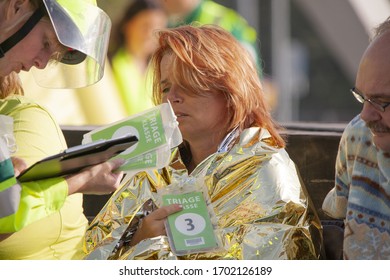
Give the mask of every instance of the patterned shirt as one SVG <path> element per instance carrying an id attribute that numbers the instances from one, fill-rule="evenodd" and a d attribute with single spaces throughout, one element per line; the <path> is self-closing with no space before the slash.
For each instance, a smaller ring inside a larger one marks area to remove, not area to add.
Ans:
<path id="1" fill-rule="evenodd" d="M 345 219 L 344 245 L 344 259 L 390 259 L 390 154 L 382 151 L 374 145 L 371 133 L 360 116 L 356 116 L 346 128 L 341 139 L 336 164 L 336 171 L 335 186 L 328 194 L 323 203 L 323 209 L 331 217 Z"/>

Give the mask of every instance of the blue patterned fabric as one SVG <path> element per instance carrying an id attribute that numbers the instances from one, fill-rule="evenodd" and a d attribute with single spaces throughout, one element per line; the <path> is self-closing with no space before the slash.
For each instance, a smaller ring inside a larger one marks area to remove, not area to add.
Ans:
<path id="1" fill-rule="evenodd" d="M 349 259 L 390 259 L 390 154 L 377 149 L 372 140 L 372 134 L 361 118 L 357 115 L 346 128 L 341 139 L 336 164 L 335 188 L 326 196 L 323 206 L 324 211 L 329 215 L 336 218 L 345 218 L 344 251 L 344 258 Z"/>

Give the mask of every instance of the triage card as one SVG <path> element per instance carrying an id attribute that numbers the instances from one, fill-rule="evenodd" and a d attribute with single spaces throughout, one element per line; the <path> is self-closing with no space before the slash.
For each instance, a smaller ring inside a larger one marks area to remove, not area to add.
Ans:
<path id="1" fill-rule="evenodd" d="M 83 139 L 83 143 L 87 143 L 104 139 L 110 139 L 126 135 L 133 135 L 138 138 L 138 142 L 133 146 L 117 156 L 127 161 L 118 169 L 123 171 L 138 170 L 144 170 L 150 168 L 161 168 L 165 166 L 169 163 L 171 148 L 175 147 L 182 142 L 182 137 L 173 110 L 169 103 L 165 103 L 103 127 L 100 127 L 84 135 Z"/>
<path id="2" fill-rule="evenodd" d="M 172 251 L 177 255 L 181 255 L 199 252 L 204 252 L 209 251 L 218 246 L 217 240 L 213 228 L 206 202 L 202 193 L 203 192 L 192 192 L 181 194 L 164 194 L 162 197 L 163 205 L 180 204 L 183 206 L 183 210 L 168 216 L 166 225 L 168 236 Z"/>

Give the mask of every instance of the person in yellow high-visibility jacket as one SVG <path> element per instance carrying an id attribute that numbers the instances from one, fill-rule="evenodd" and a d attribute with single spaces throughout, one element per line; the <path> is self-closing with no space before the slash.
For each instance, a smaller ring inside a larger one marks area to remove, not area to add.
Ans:
<path id="1" fill-rule="evenodd" d="M 0 0 L 0 115 L 0 124 L 11 123 L 6 129 L 2 127 L 0 133 L 0 259 L 68 259 L 83 258 L 83 253 L 81 244 L 87 221 L 83 213 L 82 202 L 82 193 L 110 193 L 118 187 L 121 175 L 114 172 L 120 162 L 107 162 L 87 169 L 75 175 L 20 184 L 15 177 L 21 167 L 16 164 L 16 173 L 11 161 L 9 147 L 10 139 L 15 139 L 17 148 L 15 155 L 25 159 L 28 166 L 46 156 L 59 152 L 67 146 L 58 125 L 47 111 L 34 102 L 23 97 L 23 91 L 19 82 L 17 73 L 35 68 L 40 71 L 46 68 L 50 70 L 42 75 L 36 74 L 37 80 L 41 85 L 59 87 L 80 87 L 94 84 L 102 78 L 111 24 L 107 15 L 97 7 L 95 1 L 79 0 Z"/>
<path id="2" fill-rule="evenodd" d="M 157 45 L 157 40 L 154 35 L 154 31 L 167 27 L 167 17 L 162 8 L 156 0 L 137 0 L 129 2 L 122 17 L 119 21 L 116 30 L 112 46 L 112 55 L 110 60 L 116 84 L 120 93 L 120 97 L 128 115 L 132 115 L 153 107 L 152 96 L 152 79 L 151 72 L 148 66 L 149 59 Z"/>

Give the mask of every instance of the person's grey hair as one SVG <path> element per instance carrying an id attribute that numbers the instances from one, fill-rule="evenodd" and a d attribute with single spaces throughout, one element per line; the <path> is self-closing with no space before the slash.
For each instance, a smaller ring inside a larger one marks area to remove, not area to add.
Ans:
<path id="1" fill-rule="evenodd" d="M 390 17 L 388 17 L 385 21 L 381 23 L 375 28 L 374 29 L 374 34 L 372 40 L 380 36 L 386 32 L 390 30 Z"/>

